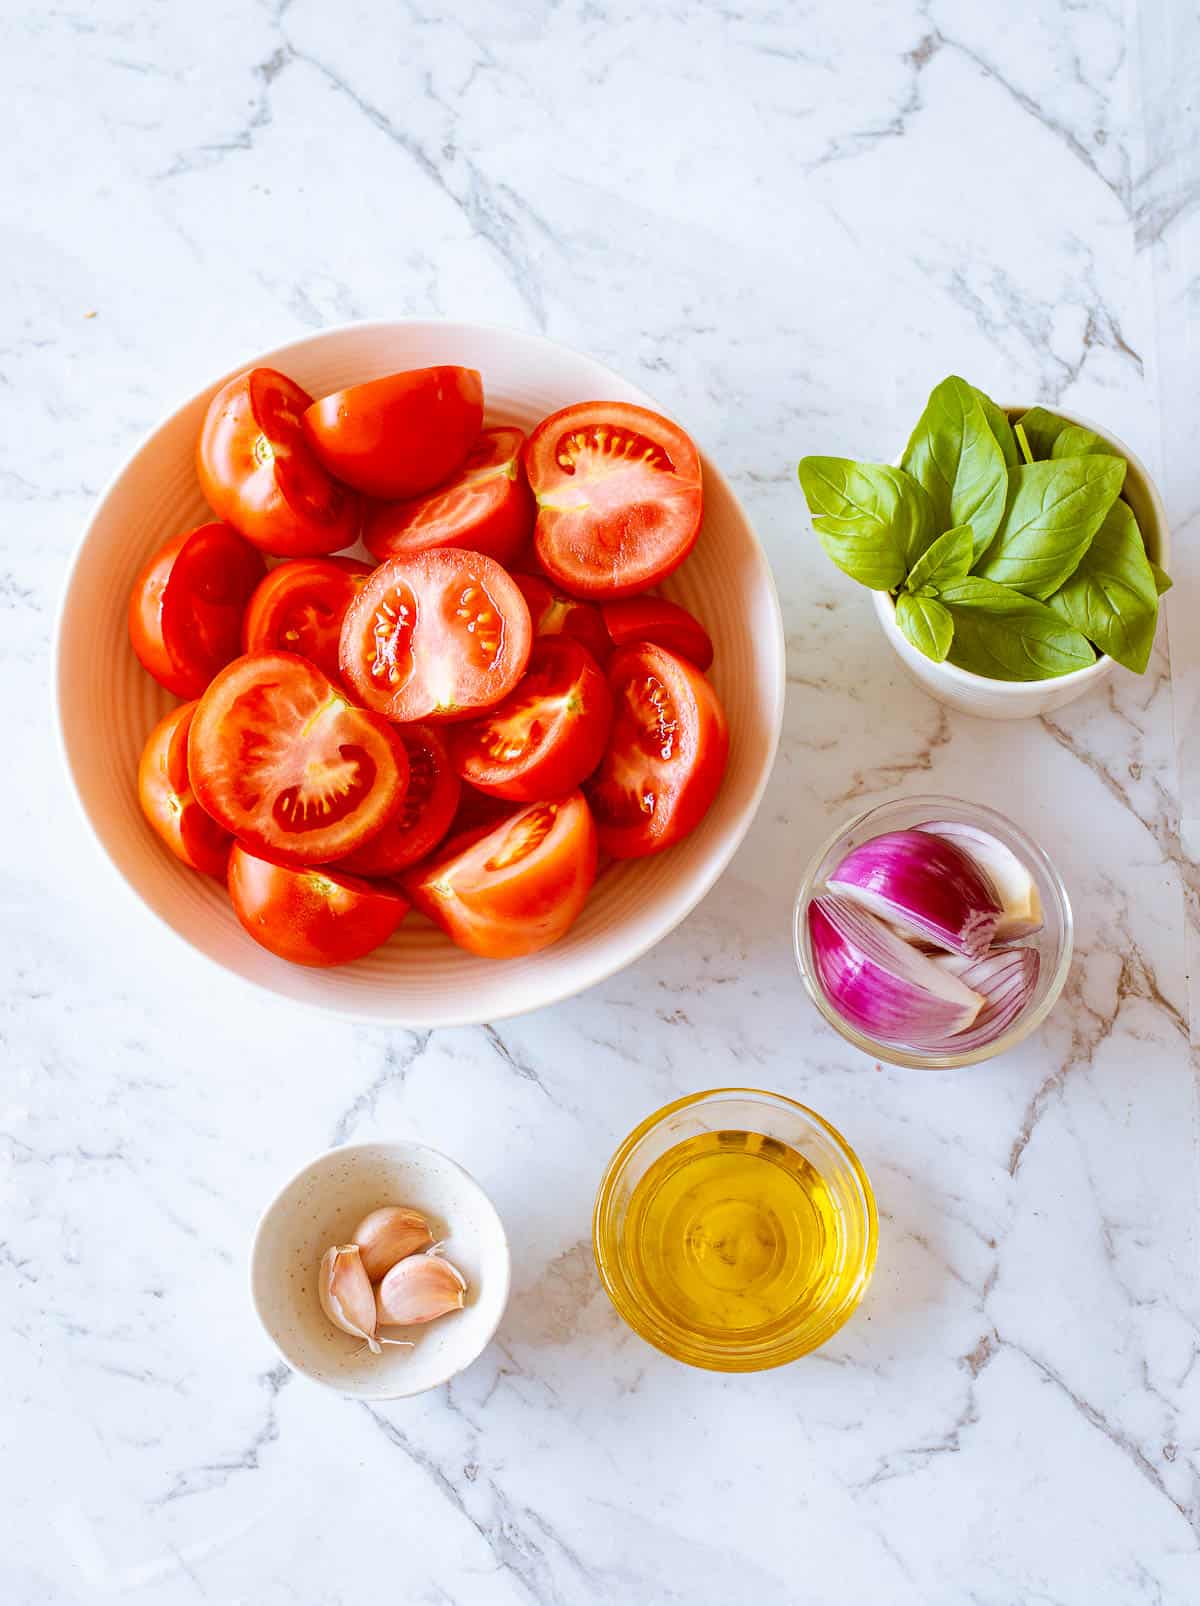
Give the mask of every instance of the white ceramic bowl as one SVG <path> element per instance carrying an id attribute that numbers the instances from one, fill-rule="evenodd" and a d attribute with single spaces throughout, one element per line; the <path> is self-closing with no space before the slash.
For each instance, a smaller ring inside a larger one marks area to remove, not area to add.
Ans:
<path id="1" fill-rule="evenodd" d="M 507 1303 L 510 1283 L 509 1247 L 500 1218 L 484 1191 L 460 1166 L 434 1149 L 404 1141 L 349 1145 L 323 1153 L 292 1178 L 264 1211 L 253 1241 L 250 1271 L 252 1302 L 270 1338 L 291 1368 L 334 1390 L 363 1399 L 387 1399 L 419 1394 L 448 1380 L 476 1360 L 493 1336 Z M 445 1239 L 445 1254 L 464 1275 L 468 1285 L 465 1308 L 419 1327 L 389 1330 L 389 1335 L 414 1340 L 413 1349 L 385 1346 L 378 1357 L 328 1321 L 318 1300 L 318 1267 L 327 1247 L 348 1242 L 354 1227 L 373 1209 L 386 1204 L 410 1205 L 428 1216 L 436 1238 Z"/>
<path id="2" fill-rule="evenodd" d="M 728 714 L 731 736 L 728 776 L 708 817 L 686 841 L 664 854 L 603 875 L 572 931 L 553 948 L 525 958 L 497 963 L 466 954 L 413 915 L 391 942 L 354 964 L 327 971 L 296 967 L 269 954 L 242 931 L 219 883 L 181 867 L 145 825 L 136 797 L 136 767 L 145 736 L 174 701 L 138 665 L 125 635 L 128 592 L 145 558 L 166 538 L 207 518 L 192 461 L 205 406 L 226 374 L 193 397 L 148 436 L 103 493 L 74 558 L 59 616 L 55 649 L 58 722 L 68 770 L 91 830 L 123 880 L 167 927 L 224 969 L 288 998 L 360 1018 L 404 1025 L 438 1026 L 494 1020 L 554 1002 L 596 983 L 637 958 L 673 929 L 717 880 L 747 831 L 769 776 L 781 725 L 785 686 L 785 649 L 778 599 L 762 548 L 725 479 L 706 457 L 704 526 L 693 553 L 662 590 L 697 614 L 712 635 L 716 654 L 711 677 Z M 576 401 L 606 397 L 654 406 L 652 399 L 601 364 L 543 338 L 514 331 L 451 323 L 380 322 L 328 330 L 240 363 L 277 366 L 317 395 L 397 370 L 441 363 L 472 365 L 483 371 L 489 422 L 512 421 L 529 428 L 545 414 Z"/>
<path id="3" fill-rule="evenodd" d="M 1119 667 L 1112 658 L 1101 656 L 1094 665 L 1054 679 L 1031 682 L 1007 682 L 979 676 L 947 662 L 937 663 L 923 655 L 904 637 L 896 622 L 894 601 L 888 592 L 874 592 L 873 597 L 876 614 L 887 639 L 911 677 L 939 701 L 962 712 L 994 720 L 1034 717 L 1065 706 L 1094 688 Z M 1113 452 L 1125 458 L 1128 465 L 1123 494 L 1135 513 L 1150 558 L 1169 570 L 1169 536 L 1165 506 L 1143 463 L 1123 441 L 1091 420 L 1055 407 L 1058 416 L 1094 431 L 1108 442 Z M 1010 416 L 1017 417 L 1025 408 L 1009 408 Z"/>

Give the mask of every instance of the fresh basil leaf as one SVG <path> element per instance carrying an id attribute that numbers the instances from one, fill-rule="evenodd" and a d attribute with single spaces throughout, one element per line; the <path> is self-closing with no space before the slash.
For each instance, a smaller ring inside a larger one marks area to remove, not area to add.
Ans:
<path id="1" fill-rule="evenodd" d="M 911 593 L 928 592 L 926 588 L 932 588 L 933 595 L 944 582 L 969 574 L 973 558 L 973 539 L 971 526 L 963 525 L 942 533 L 924 552 L 911 569 L 905 582 L 905 590 Z"/>
<path id="2" fill-rule="evenodd" d="M 1057 677 L 1094 664 L 1095 653 L 1084 635 L 1060 618 L 1045 605 L 1012 589 L 975 575 L 950 582 L 941 592 L 939 599 L 951 616 L 955 633 L 948 660 L 959 667 L 990 678 L 1008 681 L 1030 681 Z"/>
<path id="3" fill-rule="evenodd" d="M 1068 421 L 1040 406 L 1036 406 L 1022 415 L 1018 421 L 1024 429 L 1036 460 L 1045 460 L 1050 458 L 1055 440 L 1062 431 L 1069 427 Z"/>
<path id="4" fill-rule="evenodd" d="M 917 483 L 897 468 L 829 457 L 805 457 L 799 465 L 799 477 L 819 540 L 830 558 L 852 578 L 878 591 L 896 588 L 934 537 L 933 511 L 928 497 Z"/>
<path id="5" fill-rule="evenodd" d="M 1022 423 L 1018 421 L 1014 427 L 1014 434 L 1018 444 L 1022 462 L 1029 463 L 1034 461 L 1034 454 L 1029 442 L 1027 434 Z"/>
<path id="6" fill-rule="evenodd" d="M 1148 560 L 1155 582 L 1157 594 L 1161 596 L 1171 589 L 1173 582 L 1169 575 L 1157 564 L 1152 560 Z"/>
<path id="7" fill-rule="evenodd" d="M 1136 673 L 1144 673 L 1152 648 L 1158 613 L 1158 595 L 1155 580 L 1133 512 L 1123 500 L 1116 500 L 1075 572 L 1046 602 L 1046 606 L 1085 635 L 1097 648 Z"/>
<path id="8" fill-rule="evenodd" d="M 982 407 L 992 433 L 1000 448 L 1007 466 L 1015 466 L 1020 460 L 1013 428 L 1005 411 L 985 393 L 977 387 L 972 387 Z"/>
<path id="9" fill-rule="evenodd" d="M 978 395 L 967 382 L 953 375 L 934 388 L 905 450 L 901 466 L 927 490 L 933 505 L 937 531 L 968 524 L 972 525 L 976 557 L 982 554 L 992 539 L 1003 516 L 1007 487 L 1007 472 L 1004 454 L 996 439 Z"/>
<path id="10" fill-rule="evenodd" d="M 1052 460 L 1075 456 L 1113 454 L 1111 445 L 1095 432 L 1082 426 L 1069 425 L 1055 437 L 1050 455 Z"/>
<path id="11" fill-rule="evenodd" d="M 896 602 L 896 616 L 898 627 L 907 639 L 916 649 L 935 662 L 943 662 L 950 648 L 954 631 L 953 620 L 948 610 L 935 598 L 901 593 Z"/>
<path id="12" fill-rule="evenodd" d="M 1056 590 L 1076 568 L 1121 490 L 1127 468 L 1124 459 L 1108 455 L 1093 455 L 1018 466 L 1009 472 L 1010 491 L 1007 509 L 995 539 L 977 568 L 978 574 L 1042 600 Z"/>

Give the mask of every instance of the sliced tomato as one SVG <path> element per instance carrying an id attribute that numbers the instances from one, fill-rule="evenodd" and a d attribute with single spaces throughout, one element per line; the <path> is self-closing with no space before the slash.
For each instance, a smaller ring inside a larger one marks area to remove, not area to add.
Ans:
<path id="1" fill-rule="evenodd" d="M 616 598 L 644 591 L 675 569 L 688 556 L 699 531 L 703 505 L 700 460 L 694 444 L 676 424 L 647 409 L 617 402 L 595 401 L 566 408 L 541 421 L 525 448 L 526 471 L 538 506 L 535 541 L 539 563 L 567 592 L 584 597 Z"/>
<path id="2" fill-rule="evenodd" d="M 448 835 L 452 837 L 462 837 L 465 833 L 473 831 L 482 834 L 480 827 L 491 829 L 502 820 L 510 819 L 518 811 L 518 806 L 506 800 L 486 794 L 467 784 L 462 784 L 459 804 Z"/>
<path id="3" fill-rule="evenodd" d="M 456 477 L 426 495 L 411 500 L 378 504 L 367 514 L 362 538 L 378 560 L 437 547 L 459 547 L 481 552 L 506 565 L 525 547 L 532 533 L 535 508 L 520 458 L 525 437 L 518 428 L 499 428 L 482 432 Z"/>
<path id="4" fill-rule="evenodd" d="M 448 365 L 398 373 L 335 392 L 310 405 L 304 415 L 304 428 L 315 452 L 330 474 L 370 496 L 382 499 L 415 498 L 459 472 L 482 427 L 484 390 L 477 370 Z"/>
<path id="5" fill-rule="evenodd" d="M 372 569 L 369 565 L 345 557 L 293 559 L 274 568 L 257 586 L 245 612 L 242 630 L 243 649 L 247 652 L 280 650 L 296 653 L 312 661 L 333 680 L 339 677 L 338 654 L 341 628 L 346 610 Z"/>
<path id="6" fill-rule="evenodd" d="M 317 967 L 337 966 L 363 957 L 392 936 L 411 906 L 399 892 L 336 870 L 287 864 L 252 852 L 236 843 L 229 856 L 228 886 L 234 910 L 246 931 L 265 949 L 293 963 Z"/>
<path id="7" fill-rule="evenodd" d="M 481 835 L 469 832 L 452 840 L 431 862 L 410 872 L 403 883 L 413 902 L 459 945 L 483 957 L 510 958 L 538 951 L 560 938 L 577 918 L 595 878 L 597 861 L 596 828 L 582 794 L 576 792 L 561 801 L 533 804 Z"/>
<path id="8" fill-rule="evenodd" d="M 512 577 L 526 599 L 535 636 L 564 635 L 576 639 L 602 664 L 611 654 L 612 644 L 599 610 L 594 604 L 567 596 L 557 591 L 541 576 L 514 572 Z"/>
<path id="9" fill-rule="evenodd" d="M 597 822 L 601 848 L 614 858 L 627 859 L 660 852 L 682 838 L 699 823 L 718 794 L 728 755 L 728 731 L 724 712 L 710 684 L 691 663 L 659 646 L 643 644 L 617 651 L 609 666 L 609 682 L 616 709 L 609 745 L 601 765 L 585 789 Z"/>
<path id="10" fill-rule="evenodd" d="M 526 674 L 501 703 L 472 721 L 453 726 L 448 738 L 451 757 L 458 774 L 479 791 L 514 801 L 531 802 L 561 797 L 574 790 L 596 767 L 604 753 L 612 718 L 612 699 L 605 676 L 591 655 L 576 640 L 562 636 L 539 638 L 534 644 Z"/>
<path id="11" fill-rule="evenodd" d="M 476 553 L 448 548 L 389 559 L 374 571 L 347 612 L 341 636 L 340 663 L 342 674 L 367 706 L 398 723 L 466 718 L 506 696 L 525 670 L 532 642 L 528 607 L 513 580 L 492 558 Z"/>
<path id="12" fill-rule="evenodd" d="M 131 592 L 128 616 L 130 639 L 139 661 L 159 683 L 178 697 L 198 697 L 215 673 L 239 654 L 241 623 L 247 601 L 266 570 L 261 556 L 225 524 L 211 523 L 172 538 L 152 556 L 140 573 Z"/>
<path id="13" fill-rule="evenodd" d="M 441 737 L 427 723 L 399 727 L 397 732 L 406 750 L 409 766 L 409 782 L 401 808 L 388 825 L 339 863 L 339 867 L 364 876 L 389 876 L 415 864 L 432 852 L 450 831 L 458 809 L 462 787 Z"/>
<path id="14" fill-rule="evenodd" d="M 696 618 L 680 605 L 654 594 L 602 603 L 600 610 L 604 624 L 614 646 L 618 648 L 637 644 L 644 641 L 653 643 L 687 659 L 703 671 L 710 667 L 713 657 L 713 646 L 708 633 Z"/>
<path id="15" fill-rule="evenodd" d="M 334 552 L 356 541 L 362 511 L 358 497 L 335 480 L 316 458 L 304 434 L 302 418 L 313 399 L 298 385 L 278 371 L 258 367 L 232 379 L 212 398 L 203 424 L 197 448 L 197 472 L 205 498 L 216 513 L 259 549 L 280 556 L 314 556 Z"/>
<path id="16" fill-rule="evenodd" d="M 244 655 L 221 672 L 210 685 L 194 714 L 188 742 L 189 775 L 195 796 L 213 818 L 253 849 L 304 863 L 327 863 L 347 855 L 387 824 L 400 808 L 407 783 L 408 762 L 403 743 L 385 720 L 350 704 L 344 692 L 308 660 L 290 653 L 272 652 Z"/>
<path id="17" fill-rule="evenodd" d="M 232 837 L 198 804 L 190 785 L 187 760 L 188 733 L 197 704 L 196 700 L 177 706 L 158 723 L 148 737 L 138 768 L 138 797 L 145 818 L 177 859 L 195 870 L 224 877 Z"/>

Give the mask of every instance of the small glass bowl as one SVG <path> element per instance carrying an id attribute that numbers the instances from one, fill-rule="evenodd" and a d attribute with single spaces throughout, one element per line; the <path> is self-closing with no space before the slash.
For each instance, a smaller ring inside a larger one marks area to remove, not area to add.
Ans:
<path id="1" fill-rule="evenodd" d="M 922 1069 L 956 1068 L 988 1060 L 1017 1045 L 1042 1024 L 1058 999 L 1069 971 L 1073 946 L 1073 919 L 1067 891 L 1055 867 L 1036 842 L 1004 816 L 982 805 L 948 797 L 922 796 L 883 804 L 862 812 L 845 824 L 819 849 L 805 872 L 795 904 L 794 935 L 796 960 L 806 989 L 821 1014 L 845 1039 L 875 1059 L 892 1065 Z M 828 877 L 851 849 L 886 832 L 911 828 L 935 820 L 949 820 L 975 825 L 1000 839 L 1025 863 L 1033 875 L 1041 901 L 1044 923 L 1042 929 L 1020 945 L 1036 947 L 1041 957 L 1038 981 L 1029 1003 L 1005 1033 L 992 1042 L 963 1053 L 918 1051 L 876 1040 L 845 1020 L 826 996 L 818 976 L 812 951 L 807 916 L 809 904 L 822 890 Z"/>
<path id="2" fill-rule="evenodd" d="M 861 1302 L 874 1267 L 879 1231 L 872 1187 L 859 1160 L 836 1129 L 810 1109 L 780 1095 L 752 1089 L 724 1088 L 689 1095 L 664 1107 L 643 1121 L 625 1140 L 611 1160 L 600 1183 L 593 1214 L 593 1249 L 601 1281 L 619 1314 L 637 1334 L 673 1359 L 713 1371 L 746 1372 L 768 1369 L 794 1360 L 825 1343 L 846 1321 Z M 624 1238 L 625 1219 L 634 1189 L 653 1163 L 677 1145 L 702 1133 L 745 1130 L 773 1138 L 797 1151 L 819 1173 L 835 1203 L 839 1225 L 837 1300 L 772 1323 L 768 1336 L 683 1327 L 641 1295 L 629 1271 Z"/>

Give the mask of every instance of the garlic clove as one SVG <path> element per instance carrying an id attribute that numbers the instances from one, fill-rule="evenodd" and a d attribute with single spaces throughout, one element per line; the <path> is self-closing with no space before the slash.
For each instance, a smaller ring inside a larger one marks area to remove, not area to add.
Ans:
<path id="1" fill-rule="evenodd" d="M 376 1290 L 377 1320 L 380 1326 L 406 1326 L 426 1323 L 463 1306 L 467 1284 L 461 1273 L 445 1258 L 431 1254 L 420 1254 L 401 1260 L 388 1271 Z"/>
<path id="2" fill-rule="evenodd" d="M 408 1207 L 384 1206 L 371 1212 L 360 1222 L 351 1235 L 353 1242 L 360 1247 L 363 1265 L 371 1282 L 378 1282 L 400 1260 L 429 1248 L 434 1240 L 427 1220 L 417 1211 Z"/>
<path id="3" fill-rule="evenodd" d="M 376 1337 L 377 1315 L 375 1298 L 370 1279 L 363 1265 L 359 1245 L 352 1244 L 331 1247 L 325 1253 L 320 1264 L 318 1290 L 321 1306 L 328 1319 L 342 1331 L 364 1340 L 373 1354 L 381 1354 L 381 1347 Z"/>

